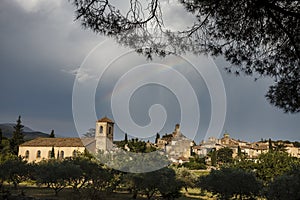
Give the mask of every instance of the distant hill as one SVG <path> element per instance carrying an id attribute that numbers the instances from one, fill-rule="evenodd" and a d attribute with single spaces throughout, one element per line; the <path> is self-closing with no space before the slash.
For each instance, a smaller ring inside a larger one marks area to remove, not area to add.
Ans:
<path id="1" fill-rule="evenodd" d="M 38 137 L 49 137 L 49 134 L 33 130 L 28 127 L 24 126 L 23 131 L 25 141 L 26 140 L 30 140 L 34 139 Z M 2 129 L 3 136 L 9 138 L 11 138 L 13 134 L 14 128 L 13 128 L 15 124 L 11 123 L 3 123 L 5 124 L 0 124 L 0 129 Z"/>

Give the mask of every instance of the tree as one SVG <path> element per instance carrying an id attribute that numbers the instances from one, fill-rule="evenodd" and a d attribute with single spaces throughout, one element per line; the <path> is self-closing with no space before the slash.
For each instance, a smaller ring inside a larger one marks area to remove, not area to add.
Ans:
<path id="1" fill-rule="evenodd" d="M 288 155 L 288 153 L 279 151 L 273 151 L 275 152 L 270 152 L 263 154 L 259 155 L 258 161 L 255 168 L 255 172 L 258 178 L 266 183 L 267 183 L 274 180 L 274 178 L 279 176 L 292 169 L 293 166 L 299 166 L 299 160 L 295 159 Z"/>
<path id="2" fill-rule="evenodd" d="M 216 166 L 217 164 L 217 152 L 214 148 L 211 153 L 211 164 L 212 166 Z"/>
<path id="3" fill-rule="evenodd" d="M 270 103 L 282 109 L 286 112 L 300 112 L 300 40 L 299 36 L 300 28 L 300 3 L 296 0 L 281 0 L 277 1 L 267 0 L 228 1 L 210 0 L 196 1 L 178 0 L 188 13 L 194 15 L 193 25 L 183 30 L 170 29 L 164 20 L 163 10 L 165 4 L 157 0 L 153 0 L 145 2 L 136 0 L 129 2 L 128 10 L 121 9 L 112 4 L 115 1 L 87 0 L 73 0 L 76 10 L 76 19 L 81 21 L 83 26 L 103 35 L 113 37 L 120 43 L 135 49 L 139 53 L 145 54 L 150 59 L 154 53 L 162 57 L 171 54 L 182 54 L 186 52 L 191 52 L 197 55 L 202 54 L 210 54 L 214 56 L 223 56 L 232 65 L 224 68 L 230 73 L 260 76 L 270 76 L 275 82 L 269 89 L 266 96 Z"/>
<path id="4" fill-rule="evenodd" d="M 160 139 L 160 134 L 158 133 L 157 132 L 155 140 L 155 144 L 159 143 L 158 142 L 158 139 Z"/>
<path id="5" fill-rule="evenodd" d="M 269 152 L 273 152 L 273 148 L 272 141 L 270 138 L 268 141 L 269 148 Z"/>
<path id="6" fill-rule="evenodd" d="M 157 192 L 158 194 L 158 189 L 157 187 L 159 183 L 159 179 L 157 178 L 157 174 L 158 175 L 156 171 L 152 171 L 154 172 L 143 173 L 139 173 L 135 174 L 132 173 L 124 174 L 123 179 L 123 184 L 125 184 L 133 195 L 132 198 L 135 199 L 136 199 L 138 194 L 144 195 L 148 198 L 146 199 L 151 199 Z"/>
<path id="7" fill-rule="evenodd" d="M 185 188 L 186 192 L 188 192 L 188 188 L 191 187 L 189 188 L 194 188 L 196 185 L 197 178 L 191 171 L 186 168 L 182 167 L 183 168 L 178 168 L 175 170 L 177 179 L 181 181 L 184 188 Z"/>
<path id="8" fill-rule="evenodd" d="M 216 154 L 217 152 L 217 160 L 218 162 L 223 164 L 230 163 L 233 161 L 232 154 L 233 154 L 233 150 L 227 147 L 223 147 L 225 148 L 222 148 L 218 150 L 217 150 Z"/>
<path id="9" fill-rule="evenodd" d="M 0 174 L 2 182 L 5 180 L 6 181 L 10 183 L 13 183 L 15 189 L 16 188 L 17 188 L 20 182 L 27 180 L 29 178 L 30 166 L 21 158 L 14 155 L 8 157 L 1 163 L 0 164 Z"/>
<path id="10" fill-rule="evenodd" d="M 17 122 L 18 123 L 14 126 L 14 130 L 13 135 L 10 141 L 11 151 L 13 153 L 16 155 L 18 155 L 18 151 L 19 145 L 23 143 L 24 142 L 23 129 L 24 126 L 21 123 L 21 116 L 19 116 Z"/>
<path id="11" fill-rule="evenodd" d="M 238 151 L 237 155 L 240 159 L 242 157 L 242 153 L 241 148 L 242 147 L 238 146 Z"/>
<path id="12" fill-rule="evenodd" d="M 94 138 L 95 136 L 95 129 L 94 128 L 90 128 L 83 136 L 89 138 Z"/>
<path id="13" fill-rule="evenodd" d="M 278 177 L 272 182 L 268 185 L 266 193 L 266 196 L 268 200 L 296 200 L 300 199 L 300 189 L 299 191 L 300 185 L 300 168 L 296 168 L 289 171 L 281 176 Z"/>
<path id="14" fill-rule="evenodd" d="M 233 199 L 238 199 L 253 198 L 259 194 L 261 186 L 262 186 L 260 182 L 256 179 L 255 174 L 251 172 L 247 172 L 243 170 L 234 168 L 222 168 L 219 170 L 212 170 L 209 175 L 199 177 L 199 181 L 198 186 L 202 189 L 207 190 L 211 192 L 216 195 L 217 195 L 218 199 L 226 200 Z"/>
<path id="15" fill-rule="evenodd" d="M 57 196 L 59 192 L 67 186 L 67 183 L 71 174 L 77 169 L 73 170 L 75 168 L 79 169 L 75 166 L 74 166 L 66 165 L 68 166 L 62 165 L 61 161 L 52 159 L 47 161 L 42 161 L 36 166 L 35 167 L 34 177 L 38 184 L 45 184 L 49 187 L 51 188 L 55 191 L 55 195 Z"/>
<path id="16" fill-rule="evenodd" d="M 205 158 L 203 157 L 198 156 L 200 155 L 195 155 L 189 158 L 189 162 L 183 163 L 183 166 L 191 170 L 195 170 L 204 169 L 208 168 L 206 166 Z"/>
<path id="17" fill-rule="evenodd" d="M 124 141 L 127 143 L 128 141 L 128 137 L 126 132 L 125 135 Z"/>
<path id="18" fill-rule="evenodd" d="M 52 130 L 49 136 L 51 138 L 55 138 L 54 130 Z"/>
<path id="19" fill-rule="evenodd" d="M 52 146 L 51 152 L 50 156 L 52 160 L 53 159 L 55 158 L 55 153 L 54 146 Z"/>

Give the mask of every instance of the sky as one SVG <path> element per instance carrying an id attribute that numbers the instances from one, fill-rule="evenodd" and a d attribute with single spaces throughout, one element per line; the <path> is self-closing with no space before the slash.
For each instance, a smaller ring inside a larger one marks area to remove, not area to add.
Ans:
<path id="1" fill-rule="evenodd" d="M 95 126 L 95 120 L 107 116 L 116 121 L 115 139 L 122 139 L 125 132 L 137 138 L 140 131 L 140 138 L 152 138 L 158 131 L 161 135 L 172 132 L 176 123 L 181 123 L 183 133 L 198 142 L 210 135 L 218 137 L 227 131 L 233 138 L 249 141 L 255 141 L 266 139 L 300 140 L 300 114 L 286 114 L 281 110 L 269 104 L 264 97 L 273 80 L 264 77 L 254 82 L 254 77 L 236 76 L 225 73 L 223 69 L 227 64 L 222 57 L 211 59 L 204 56 L 174 56 L 163 59 L 155 58 L 151 61 L 147 60 L 130 49 L 119 45 L 115 42 L 81 27 L 80 22 L 75 20 L 74 8 L 69 1 L 57 0 L 1 0 L 0 5 L 0 92 L 0 123 L 13 123 L 21 114 L 23 124 L 35 130 L 50 133 L 53 128 L 56 134 L 65 137 L 77 137 Z M 179 6 L 174 4 L 165 11 L 168 24 L 179 29 L 187 24 L 182 21 L 191 18 Z M 222 94 L 222 84 L 224 84 L 225 100 Z M 223 125 L 222 114 L 226 114 Z M 209 122 L 214 121 L 211 128 Z M 215 66 L 208 69 L 208 65 Z M 222 82 L 217 78 L 219 74 Z M 214 67 L 217 71 L 211 72 Z M 217 96 L 211 96 L 213 92 Z"/>

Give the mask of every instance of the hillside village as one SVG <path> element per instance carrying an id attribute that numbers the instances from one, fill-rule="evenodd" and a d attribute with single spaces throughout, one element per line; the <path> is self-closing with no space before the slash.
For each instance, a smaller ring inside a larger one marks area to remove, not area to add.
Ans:
<path id="1" fill-rule="evenodd" d="M 217 151 L 223 148 L 228 148 L 232 150 L 232 157 L 234 158 L 241 154 L 248 159 L 257 159 L 260 154 L 269 152 L 270 148 L 280 148 L 287 152 L 290 156 L 300 158 L 300 147 L 290 142 L 280 142 L 269 141 L 249 142 L 238 140 L 230 137 L 229 133 L 225 133 L 221 139 L 211 137 L 206 141 L 202 141 L 198 145 L 192 140 L 184 136 L 184 134 L 180 132 L 180 125 L 176 124 L 173 132 L 157 138 L 155 143 L 148 142 L 145 144 L 155 150 L 159 150 L 167 155 L 168 159 L 173 163 L 177 163 L 181 164 L 189 161 L 191 157 L 197 155 L 202 158 L 206 158 L 206 163 L 211 163 L 211 157 L 209 156 L 213 151 Z M 114 129 L 114 121 L 106 117 L 103 117 L 96 122 L 95 137 L 71 138 L 38 138 L 25 142 L 19 146 L 19 156 L 21 156 L 29 162 L 37 162 L 54 157 L 58 158 L 75 157 L 78 153 L 82 153 L 86 150 L 92 153 L 96 153 L 100 150 L 104 152 L 112 152 L 120 148 L 120 147 L 126 151 L 132 151 L 125 142 L 124 146 L 117 146 L 121 143 L 117 141 L 113 141 Z"/>

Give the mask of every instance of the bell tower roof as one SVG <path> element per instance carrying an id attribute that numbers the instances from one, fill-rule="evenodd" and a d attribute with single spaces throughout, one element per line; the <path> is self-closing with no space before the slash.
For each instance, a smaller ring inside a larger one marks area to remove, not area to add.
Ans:
<path id="1" fill-rule="evenodd" d="M 97 120 L 97 122 L 101 122 L 114 123 L 112 120 L 105 116 L 106 117 L 100 118 L 102 119 Z"/>

